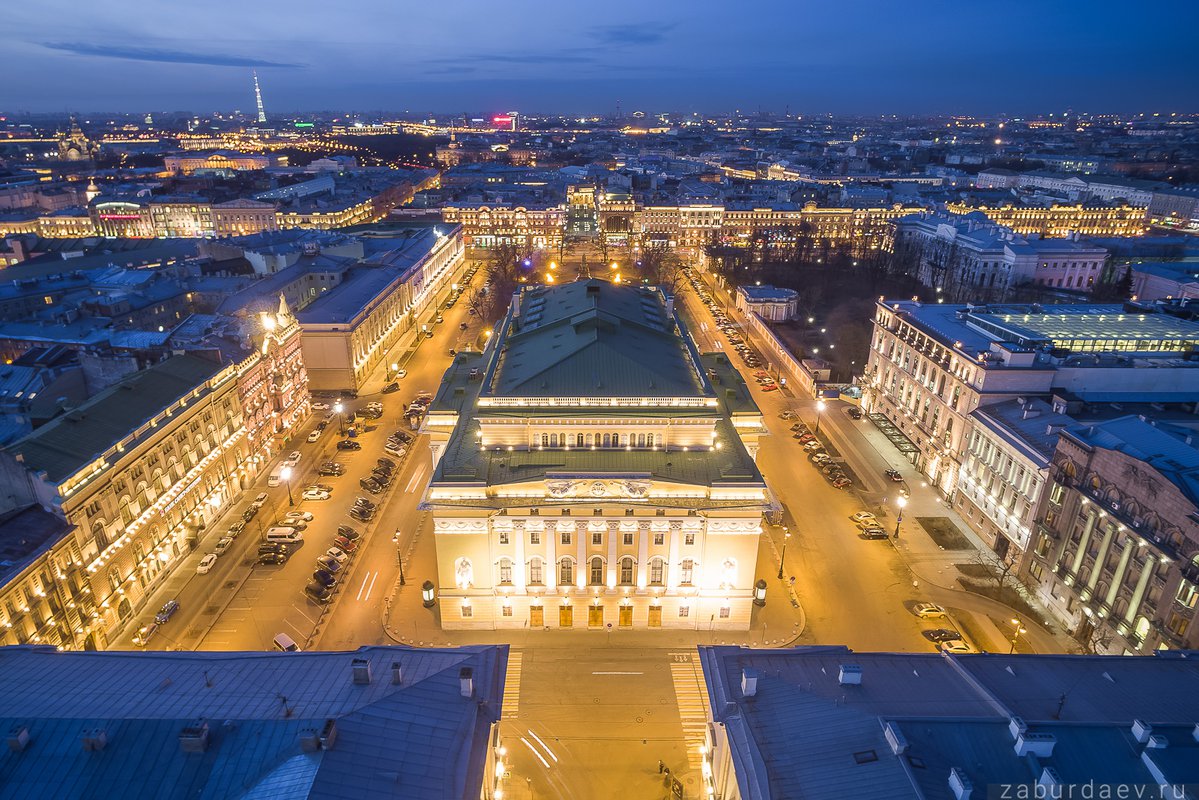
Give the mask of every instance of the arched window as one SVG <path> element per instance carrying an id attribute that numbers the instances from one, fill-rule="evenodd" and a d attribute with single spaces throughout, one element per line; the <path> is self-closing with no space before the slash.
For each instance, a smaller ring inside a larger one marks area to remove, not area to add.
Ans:
<path id="1" fill-rule="evenodd" d="M 135 518 L 129 497 L 122 497 L 119 503 L 119 511 L 123 524 L 127 526 L 133 522 Z"/>
<path id="2" fill-rule="evenodd" d="M 91 534 L 99 549 L 103 549 L 107 547 L 109 542 L 106 530 L 103 521 L 98 520 L 92 523 Z"/>
<path id="3" fill-rule="evenodd" d="M 606 448 L 612 447 L 611 434 L 605 433 L 602 438 L 602 446 Z"/>
<path id="4" fill-rule="evenodd" d="M 612 447 L 620 447 L 620 434 L 617 430 L 617 432 L 613 432 L 612 437 Z"/>
<path id="5" fill-rule="evenodd" d="M 551 447 L 558 447 L 559 442 L 558 441 L 558 434 L 555 433 L 550 435 L 550 439 L 549 439 Z"/>
<path id="6" fill-rule="evenodd" d="M 586 433 L 586 446 L 591 447 L 595 445 L 595 438 L 593 433 Z"/>
<path id="7" fill-rule="evenodd" d="M 546 432 L 541 435 L 541 446 L 549 446 L 549 436 Z"/>
<path id="8" fill-rule="evenodd" d="M 602 585 L 604 582 L 604 570 L 603 559 L 597 556 L 590 559 L 589 566 L 589 583 L 592 585 Z"/>
<path id="9" fill-rule="evenodd" d="M 503 584 L 510 584 L 512 581 L 512 561 L 508 558 L 501 558 L 499 562 L 499 582 Z"/>
<path id="10" fill-rule="evenodd" d="M 528 568 L 528 582 L 531 584 L 543 584 L 543 559 L 535 557 L 529 561 Z"/>
<path id="11" fill-rule="evenodd" d="M 620 573 L 619 582 L 624 585 L 629 585 L 633 583 L 634 575 L 634 563 L 631 557 L 625 556 L 620 561 Z"/>
<path id="12" fill-rule="evenodd" d="M 110 586 L 110 590 L 113 592 L 117 591 L 121 585 L 121 579 L 115 568 L 110 568 L 107 575 Z"/>
<path id="13" fill-rule="evenodd" d="M 646 447 L 646 436 L 643 432 L 638 435 L 638 442 L 637 446 L 640 448 Z"/>
<path id="14" fill-rule="evenodd" d="M 576 447 L 584 447 L 584 436 L 582 433 L 578 433 L 576 439 Z"/>
<path id="15" fill-rule="evenodd" d="M 559 585 L 573 585 L 575 581 L 575 573 L 573 560 L 567 557 L 560 560 L 559 565 Z"/>
<path id="16" fill-rule="evenodd" d="M 664 584 L 665 574 L 664 566 L 666 562 L 661 558 L 655 558 L 650 561 L 649 572 L 649 584 L 660 586 Z"/>

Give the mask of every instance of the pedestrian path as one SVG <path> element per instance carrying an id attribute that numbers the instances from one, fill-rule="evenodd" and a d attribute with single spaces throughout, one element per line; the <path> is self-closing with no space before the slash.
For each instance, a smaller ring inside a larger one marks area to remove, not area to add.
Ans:
<path id="1" fill-rule="evenodd" d="M 689 768 L 697 773 L 702 771 L 702 758 L 700 749 L 704 744 L 708 717 L 706 702 L 706 695 L 695 652 L 669 652 L 671 676 L 676 696 L 676 703 L 681 721 Z"/>
<path id="2" fill-rule="evenodd" d="M 510 649 L 508 658 L 502 704 L 504 719 L 514 719 L 518 717 L 523 652 L 515 649 Z"/>

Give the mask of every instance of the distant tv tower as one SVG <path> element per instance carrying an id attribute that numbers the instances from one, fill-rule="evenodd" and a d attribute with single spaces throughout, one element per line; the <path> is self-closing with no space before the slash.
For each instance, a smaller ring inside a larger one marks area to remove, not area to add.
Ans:
<path id="1" fill-rule="evenodd" d="M 260 87 L 256 71 L 255 69 L 253 73 L 254 89 L 256 98 L 257 110 L 257 123 L 262 124 L 267 123 Z"/>

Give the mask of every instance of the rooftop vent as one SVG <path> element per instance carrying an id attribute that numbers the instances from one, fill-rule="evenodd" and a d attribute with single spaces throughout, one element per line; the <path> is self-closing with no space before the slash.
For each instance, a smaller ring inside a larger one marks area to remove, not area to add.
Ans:
<path id="1" fill-rule="evenodd" d="M 1136 741 L 1143 744 L 1147 742 L 1152 733 L 1152 726 L 1138 719 L 1132 723 L 1131 731 Z"/>
<path id="2" fill-rule="evenodd" d="M 1015 753 L 1022 757 L 1031 754 L 1041 758 L 1051 757 L 1056 743 L 1056 738 L 1053 734 L 1041 733 L 1032 733 L 1025 731 L 1018 736 L 1014 747 Z"/>
<path id="3" fill-rule="evenodd" d="M 862 667 L 858 665 L 840 665 L 838 679 L 840 685 L 860 685 L 862 681 Z"/>
<path id="4" fill-rule="evenodd" d="M 905 737 L 899 727 L 895 722 L 888 721 L 884 725 L 884 735 L 894 755 L 900 755 L 906 752 L 908 745 Z"/>
<path id="5" fill-rule="evenodd" d="M 181 751 L 185 753 L 203 753 L 208 749 L 209 729 L 207 722 L 201 720 L 184 728 L 179 733 L 179 740 Z"/>
<path id="6" fill-rule="evenodd" d="M 322 749 L 327 750 L 331 750 L 336 740 L 338 731 L 335 718 L 328 718 L 325 723 L 320 733 L 319 739 Z"/>
<path id="7" fill-rule="evenodd" d="M 306 728 L 300 731 L 300 746 L 302 751 L 306 753 L 314 753 L 320 751 L 320 743 L 319 736 L 315 728 Z"/>
<path id="8" fill-rule="evenodd" d="M 473 669 L 469 667 L 462 667 L 459 673 L 460 693 L 462 697 L 467 698 L 472 697 L 474 693 L 473 674 Z"/>
<path id="9" fill-rule="evenodd" d="M 1146 749 L 1165 749 L 1168 745 L 1168 739 L 1164 735 L 1158 734 L 1150 736 L 1146 744 Z"/>
<path id="10" fill-rule="evenodd" d="M 85 752 L 97 752 L 101 751 L 106 747 L 107 741 L 107 734 L 105 729 L 99 728 L 92 728 L 90 729 L 85 729 L 81 732 L 80 737 L 82 748 Z"/>
<path id="11" fill-rule="evenodd" d="M 369 660 L 360 658 L 355 658 L 352 662 L 352 682 L 356 685 L 369 685 L 371 682 L 371 669 Z"/>
<path id="12" fill-rule="evenodd" d="M 1015 716 L 1009 717 L 1009 723 L 1008 730 L 1014 741 L 1027 730 L 1027 725 L 1021 717 Z"/>
<path id="13" fill-rule="evenodd" d="M 972 784 L 962 769 L 955 767 L 950 770 L 948 781 L 949 786 L 953 792 L 956 800 L 969 800 L 973 790 Z"/>
<path id="14" fill-rule="evenodd" d="M 391 666 L 392 684 L 397 685 L 402 684 L 402 665 L 398 662 L 393 662 Z"/>
<path id="15" fill-rule="evenodd" d="M 752 697 L 756 696 L 759 675 L 757 670 L 749 668 L 743 668 L 741 680 L 741 688 L 743 697 Z"/>
<path id="16" fill-rule="evenodd" d="M 12 727 L 8 734 L 8 747 L 10 752 L 17 753 L 22 752 L 27 746 L 30 740 L 29 730 L 27 726 L 21 725 Z"/>
<path id="17" fill-rule="evenodd" d="M 1060 774 L 1052 767 L 1044 767 L 1040 776 L 1037 782 L 1038 787 L 1049 789 L 1062 785 L 1062 780 Z M 1054 796 L 1053 792 L 1045 796 Z"/>

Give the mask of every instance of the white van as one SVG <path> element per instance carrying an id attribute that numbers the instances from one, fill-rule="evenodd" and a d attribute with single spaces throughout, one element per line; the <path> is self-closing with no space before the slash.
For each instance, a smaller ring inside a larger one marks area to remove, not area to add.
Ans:
<path id="1" fill-rule="evenodd" d="M 266 541 L 274 543 L 295 543 L 303 541 L 303 534 L 293 527 L 283 526 L 269 528 L 266 533 Z"/>
<path id="2" fill-rule="evenodd" d="M 301 648 L 297 644 L 294 639 L 285 633 L 278 633 L 273 640 L 273 645 L 277 650 L 285 652 L 300 652 Z"/>
<path id="3" fill-rule="evenodd" d="M 268 487 L 278 487 L 282 482 L 282 475 L 285 465 L 282 464 L 275 467 L 270 474 L 268 478 Z"/>

